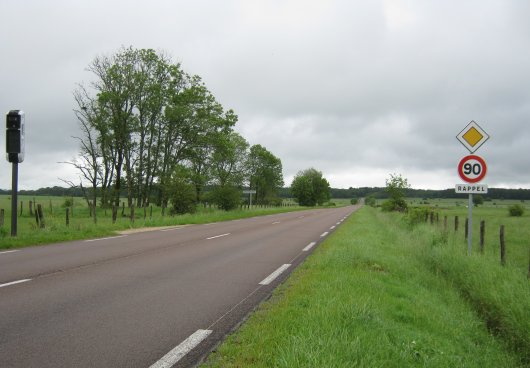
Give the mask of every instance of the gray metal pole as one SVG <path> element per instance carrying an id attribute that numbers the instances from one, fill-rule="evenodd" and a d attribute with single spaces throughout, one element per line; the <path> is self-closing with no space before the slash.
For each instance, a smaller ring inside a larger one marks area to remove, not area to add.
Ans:
<path id="1" fill-rule="evenodd" d="M 12 192 L 11 196 L 12 200 L 11 217 L 11 236 L 17 236 L 17 228 L 18 200 L 17 196 L 18 192 L 18 163 L 13 161 L 12 166 Z"/>
<path id="2" fill-rule="evenodd" d="M 468 254 L 471 255 L 472 247 L 472 215 L 473 199 L 473 195 L 469 193 L 468 212 Z"/>

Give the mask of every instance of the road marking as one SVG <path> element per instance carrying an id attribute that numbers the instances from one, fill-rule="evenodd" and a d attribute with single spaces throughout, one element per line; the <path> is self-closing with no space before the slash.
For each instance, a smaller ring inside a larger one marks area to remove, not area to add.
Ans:
<path id="1" fill-rule="evenodd" d="M 209 240 L 222 237 L 230 235 L 232 233 L 225 233 L 227 234 L 223 234 L 207 238 L 207 240 Z"/>
<path id="2" fill-rule="evenodd" d="M 20 280 L 7 283 L 3 284 L 0 284 L 0 288 L 3 287 L 5 287 L 17 284 L 27 282 L 32 280 L 30 279 L 22 279 L 24 280 Z"/>
<path id="3" fill-rule="evenodd" d="M 94 239 L 85 240 L 85 242 L 92 242 L 106 240 L 115 239 L 125 237 L 128 235 L 122 235 L 118 236 L 110 237 Z"/>
<path id="4" fill-rule="evenodd" d="M 177 230 L 182 229 L 182 227 L 174 227 L 176 228 L 165 229 L 159 230 L 162 232 L 167 232 Z"/>
<path id="5" fill-rule="evenodd" d="M 0 255 L 3 254 L 11 253 L 20 251 L 18 250 L 9 250 L 11 251 L 6 251 L 0 252 Z"/>
<path id="6" fill-rule="evenodd" d="M 196 347 L 212 333 L 212 330 L 205 330 L 199 329 L 180 344 L 174 348 L 158 361 L 149 367 L 152 368 L 169 368 L 176 364 L 179 360 Z"/>
<path id="7" fill-rule="evenodd" d="M 335 226 L 331 226 L 330 229 L 331 230 L 335 229 Z"/>
<path id="8" fill-rule="evenodd" d="M 307 251 L 306 252 L 310 250 L 312 247 L 316 245 L 316 242 L 312 242 L 306 246 L 303 250 L 303 251 Z"/>
<path id="9" fill-rule="evenodd" d="M 324 232 L 323 235 L 322 233 L 320 237 L 324 237 L 328 235 L 330 233 L 328 232 Z"/>
<path id="10" fill-rule="evenodd" d="M 268 285 L 273 281 L 280 275 L 288 268 L 292 265 L 290 264 L 284 264 L 266 278 L 259 283 L 261 285 Z"/>
<path id="11" fill-rule="evenodd" d="M 282 223 L 279 221 L 275 221 L 277 222 L 273 222 L 272 225 L 278 224 Z"/>

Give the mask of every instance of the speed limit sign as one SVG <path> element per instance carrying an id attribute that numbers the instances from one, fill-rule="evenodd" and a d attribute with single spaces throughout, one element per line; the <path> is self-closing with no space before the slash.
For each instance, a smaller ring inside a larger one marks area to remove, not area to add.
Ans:
<path id="1" fill-rule="evenodd" d="M 486 163 L 483 158 L 475 155 L 468 155 L 461 159 L 458 166 L 458 173 L 461 179 L 468 183 L 476 183 L 482 180 L 486 175 L 487 171 L 487 167 Z"/>

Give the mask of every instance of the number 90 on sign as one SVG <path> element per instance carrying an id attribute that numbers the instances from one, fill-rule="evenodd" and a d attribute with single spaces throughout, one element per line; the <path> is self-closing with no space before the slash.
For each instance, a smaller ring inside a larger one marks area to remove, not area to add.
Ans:
<path id="1" fill-rule="evenodd" d="M 482 180 L 486 176 L 487 170 L 487 166 L 485 161 L 481 157 L 474 155 L 469 155 L 462 158 L 458 166 L 458 172 L 461 179 L 468 183 L 476 183 Z"/>

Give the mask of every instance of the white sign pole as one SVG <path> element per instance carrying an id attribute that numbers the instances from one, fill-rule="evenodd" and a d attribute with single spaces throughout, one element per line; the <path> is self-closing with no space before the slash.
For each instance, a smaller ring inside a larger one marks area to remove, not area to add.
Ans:
<path id="1" fill-rule="evenodd" d="M 468 209 L 468 255 L 471 255 L 472 249 L 472 216 L 473 198 L 473 194 L 469 194 Z"/>

